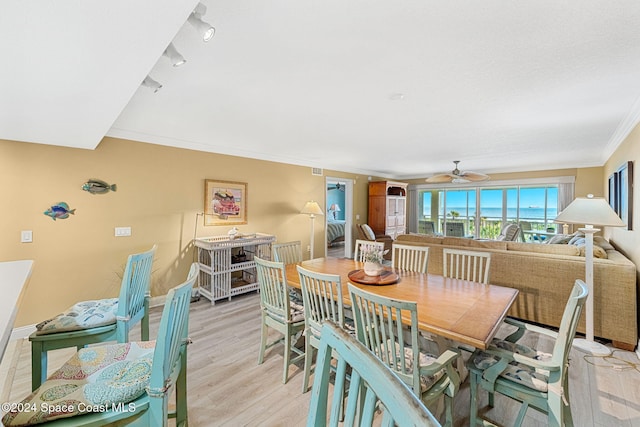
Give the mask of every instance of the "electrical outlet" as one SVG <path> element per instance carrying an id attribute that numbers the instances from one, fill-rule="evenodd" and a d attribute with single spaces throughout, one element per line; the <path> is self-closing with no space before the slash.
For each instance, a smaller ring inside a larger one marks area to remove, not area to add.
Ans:
<path id="1" fill-rule="evenodd" d="M 115 230 L 115 235 L 116 237 L 120 237 L 131 236 L 131 227 L 116 227 Z"/>
<path id="2" fill-rule="evenodd" d="M 21 231 L 21 242 L 24 243 L 31 243 L 33 240 L 33 235 L 32 230 L 25 230 Z"/>

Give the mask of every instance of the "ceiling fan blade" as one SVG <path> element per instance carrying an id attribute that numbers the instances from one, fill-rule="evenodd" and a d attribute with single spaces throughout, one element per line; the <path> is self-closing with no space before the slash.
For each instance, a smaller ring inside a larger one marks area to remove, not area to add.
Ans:
<path id="1" fill-rule="evenodd" d="M 453 182 L 453 181 L 457 176 L 453 174 L 449 173 L 444 173 L 446 174 L 438 174 L 426 179 L 426 182 L 431 183 L 446 183 Z"/>
<path id="2" fill-rule="evenodd" d="M 460 174 L 460 178 L 461 177 L 469 181 L 477 182 L 478 181 L 484 181 L 489 179 L 489 176 L 485 174 L 469 171 L 465 171 Z"/>

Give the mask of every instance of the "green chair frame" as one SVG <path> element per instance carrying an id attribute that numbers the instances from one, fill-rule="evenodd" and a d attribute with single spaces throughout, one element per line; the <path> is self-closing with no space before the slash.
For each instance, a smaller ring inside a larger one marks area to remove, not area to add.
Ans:
<path id="1" fill-rule="evenodd" d="M 157 246 L 155 244 L 151 249 L 145 252 L 129 255 L 126 264 L 120 290 L 115 324 L 80 330 L 39 335 L 34 332 L 28 337 L 31 343 L 32 363 L 32 391 L 38 388 L 47 377 L 47 367 L 48 363 L 47 352 L 53 350 L 71 347 L 81 348 L 89 344 L 112 341 L 116 340 L 119 343 L 129 342 L 129 332 L 136 323 L 141 321 L 141 341 L 149 341 L 149 312 L 150 284 L 153 259 Z"/>
<path id="2" fill-rule="evenodd" d="M 377 411 L 381 412 L 381 426 L 409 426 L 434 427 L 441 426 L 425 406 L 398 377 L 373 354 L 353 337 L 337 325 L 327 321 L 322 328 L 318 351 L 317 363 L 306 427 L 343 426 L 372 426 Z M 342 397 L 346 392 L 350 396 L 344 407 Z M 333 395 L 329 397 L 330 382 L 334 382 Z M 332 361 L 337 358 L 337 366 L 333 370 Z"/>
<path id="3" fill-rule="evenodd" d="M 393 243 L 392 248 L 392 267 L 398 269 L 408 271 L 423 273 L 427 273 L 429 249 L 429 246 L 422 246 L 408 245 Z"/>
<path id="4" fill-rule="evenodd" d="M 276 243 L 272 245 L 272 259 L 278 262 L 282 262 L 286 265 L 300 263 L 303 259 L 301 241 L 292 241 L 290 242 L 280 243 Z"/>
<path id="5" fill-rule="evenodd" d="M 519 329 L 505 339 L 510 342 L 516 342 L 528 331 L 555 339 L 551 360 L 546 361 L 538 360 L 502 349 L 491 347 L 483 352 L 499 357 L 499 361 L 494 365 L 484 370 L 480 370 L 473 364 L 473 355 L 467 364 L 470 372 L 470 426 L 493 424 L 478 417 L 478 386 L 489 392 L 489 406 L 494 407 L 494 393 L 499 393 L 522 403 L 514 425 L 518 426 L 522 425 L 527 409 L 531 407 L 548 415 L 548 426 L 573 426 L 569 396 L 568 358 L 580 316 L 588 294 L 584 281 L 576 280 L 563 314 L 559 330 L 557 332 L 508 318 L 504 322 Z M 549 371 L 547 392 L 535 390 L 499 375 L 511 361 L 537 369 Z"/>
<path id="6" fill-rule="evenodd" d="M 323 321 L 330 320 L 343 329 L 345 322 L 341 279 L 339 275 L 326 274 L 309 271 L 301 266 L 297 266 L 302 293 L 305 317 L 305 355 L 303 393 L 307 392 L 309 388 L 309 378 L 313 361 L 314 351 L 319 345 Z"/>
<path id="7" fill-rule="evenodd" d="M 447 426 L 453 426 L 453 400 L 460 386 L 460 378 L 453 365 L 460 354 L 446 349 L 431 365 L 420 366 L 420 351 L 418 333 L 417 306 L 416 302 L 396 300 L 367 292 L 348 283 L 358 340 L 407 384 L 422 401 L 429 404 L 444 395 Z M 434 375 L 444 368 L 445 374 L 423 393 L 421 389 L 421 375 Z M 404 347 L 409 347 L 413 353 L 410 366 L 404 356 Z M 408 343 L 405 338 L 406 327 L 408 327 Z M 397 357 L 396 348 L 401 349 L 401 355 Z M 397 319 L 404 319 L 404 323 L 397 321 Z"/>
<path id="8" fill-rule="evenodd" d="M 187 346 L 190 342 L 188 335 L 189 308 L 192 288 L 198 276 L 198 263 L 192 263 L 187 281 L 169 290 L 161 317 L 153 358 L 150 381 L 144 394 L 123 407 L 136 409 L 134 411 L 114 410 L 84 414 L 68 418 L 63 418 L 46 423 L 46 427 L 71 427 L 82 426 L 101 427 L 107 425 L 128 425 L 142 427 L 168 427 L 168 418 L 176 418 L 176 427 L 186 427 L 188 415 L 187 402 Z M 170 413 L 168 407 L 170 395 L 175 388 L 175 412 Z"/>
<path id="9" fill-rule="evenodd" d="M 305 326 L 304 315 L 298 321 L 292 315 L 288 285 L 286 275 L 285 264 L 281 262 L 271 261 L 255 257 L 256 268 L 260 294 L 261 322 L 261 339 L 258 364 L 263 364 L 266 349 L 283 342 L 284 346 L 284 369 L 282 382 L 287 384 L 288 378 L 289 365 L 301 361 L 305 356 L 304 352 L 299 349 L 292 343 L 293 337 L 304 330 Z M 268 344 L 268 326 L 280 333 L 283 337 Z M 292 351 L 296 355 L 291 359 Z"/>
<path id="10" fill-rule="evenodd" d="M 467 250 L 449 249 L 444 247 L 443 252 L 443 276 L 451 278 L 466 280 L 487 284 L 489 281 L 491 254 L 490 252 L 483 252 Z"/>

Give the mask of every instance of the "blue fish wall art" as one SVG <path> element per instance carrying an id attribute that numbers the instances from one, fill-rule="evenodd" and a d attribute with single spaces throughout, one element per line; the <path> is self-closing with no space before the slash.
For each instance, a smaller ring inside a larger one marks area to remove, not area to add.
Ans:
<path id="1" fill-rule="evenodd" d="M 49 209 L 44 212 L 44 214 L 50 217 L 55 221 L 57 219 L 64 219 L 68 218 L 70 214 L 75 214 L 75 209 L 69 209 L 69 205 L 64 202 L 59 202 L 58 204 L 52 205 Z"/>
<path id="2" fill-rule="evenodd" d="M 86 191 L 92 194 L 105 194 L 111 191 L 116 191 L 117 189 L 116 184 L 111 185 L 104 181 L 97 179 L 90 179 L 82 185 L 82 190 Z"/>

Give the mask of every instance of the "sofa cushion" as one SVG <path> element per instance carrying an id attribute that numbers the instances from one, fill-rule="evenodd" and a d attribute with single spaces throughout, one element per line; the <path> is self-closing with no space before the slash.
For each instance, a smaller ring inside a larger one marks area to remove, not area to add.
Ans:
<path id="1" fill-rule="evenodd" d="M 397 241 L 404 243 L 426 244 L 433 245 L 439 245 L 443 243 L 444 238 L 436 236 L 424 234 L 414 233 L 410 233 L 410 234 L 398 236 Z"/>
<path id="2" fill-rule="evenodd" d="M 511 242 L 507 242 L 507 250 L 511 251 L 528 252 L 543 253 L 559 255 L 579 256 L 579 251 L 574 245 L 550 245 L 531 243 Z"/>
<path id="3" fill-rule="evenodd" d="M 444 237 L 443 240 L 442 244 L 444 245 L 453 246 L 457 246 L 468 247 L 472 239 L 459 237 Z"/>
<path id="4" fill-rule="evenodd" d="M 468 244 L 469 247 L 487 249 L 503 250 L 507 250 L 507 241 L 482 240 L 478 240 L 468 239 L 470 240 Z"/>

